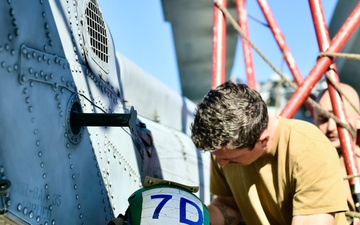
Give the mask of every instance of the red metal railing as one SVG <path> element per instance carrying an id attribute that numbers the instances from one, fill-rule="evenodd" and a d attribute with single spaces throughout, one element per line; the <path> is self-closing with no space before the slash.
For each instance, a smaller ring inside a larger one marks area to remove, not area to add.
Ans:
<path id="1" fill-rule="evenodd" d="M 337 128 L 342 149 L 342 153 L 344 157 L 345 165 L 347 172 L 349 176 L 360 174 L 356 158 L 355 149 L 355 144 L 352 138 L 352 134 L 347 130 L 338 124 Z M 309 0 L 309 3 L 314 24 L 319 47 L 320 51 L 325 52 L 330 45 L 330 37 L 323 13 L 322 6 L 320 0 Z M 334 114 L 343 122 L 347 123 L 347 119 L 343 102 L 341 97 L 331 82 L 327 79 L 328 88 Z M 360 177 L 355 177 L 348 180 L 351 188 L 355 204 L 357 211 L 360 211 L 359 205 L 360 189 Z M 335 63 L 332 63 L 329 68 L 327 72 L 331 79 L 339 83 L 340 83 L 339 77 L 335 72 L 337 68 Z"/>
<path id="2" fill-rule="evenodd" d="M 309 95 L 312 89 L 325 73 L 328 69 L 331 64 L 332 64 L 332 60 L 328 57 L 321 57 L 317 62 L 301 85 L 297 89 L 286 105 L 280 115 L 290 118 L 293 117 Z M 357 27 L 360 22 L 360 3 L 359 3 L 342 26 L 334 37 L 330 44 L 329 48 L 324 52 L 328 53 L 338 53 L 342 49 L 349 39 Z"/>
<path id="3" fill-rule="evenodd" d="M 252 51 L 251 46 L 248 42 L 248 41 L 243 38 L 241 38 L 243 49 L 244 58 L 246 71 L 247 82 L 249 87 L 255 90 L 257 89 L 256 85 L 255 72 L 253 63 L 253 59 L 251 49 Z M 238 22 L 243 31 L 244 31 L 245 35 L 249 37 L 247 18 L 246 5 L 246 0 L 240 0 L 236 1 L 236 6 L 238 17 Z"/>
<path id="4" fill-rule="evenodd" d="M 283 56 L 290 70 L 297 85 L 299 85 L 303 82 L 303 78 L 294 58 L 291 53 L 290 50 L 287 45 L 286 42 L 285 38 L 280 29 L 280 28 L 277 23 L 266 0 L 258 0 L 258 3 L 262 11 L 271 31 L 272 31 L 274 37 L 279 47 L 283 54 Z M 309 104 L 305 102 L 306 107 L 311 114 L 312 116 L 313 114 L 313 107 Z"/>
<path id="5" fill-rule="evenodd" d="M 226 21 L 225 16 L 214 2 L 214 11 L 213 34 L 213 49 L 212 72 L 212 83 L 211 87 L 214 88 L 221 84 L 225 82 L 226 55 Z M 227 0 L 219 0 L 219 3 L 226 8 L 227 4 Z"/>

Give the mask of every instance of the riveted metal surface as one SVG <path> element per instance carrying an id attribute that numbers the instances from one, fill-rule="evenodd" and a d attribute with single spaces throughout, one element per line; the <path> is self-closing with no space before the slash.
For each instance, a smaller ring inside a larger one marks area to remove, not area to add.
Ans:
<path id="1" fill-rule="evenodd" d="M 3 169 L 3 176 L 11 181 L 11 190 L 4 200 L 6 210 L 0 220 L 11 224 L 16 223 L 22 224 L 26 221 L 32 224 L 87 224 L 95 222 L 103 223 L 113 217 L 113 212 L 106 192 L 102 191 L 105 187 L 99 174 L 98 163 L 87 131 L 82 132 L 86 136 L 76 143 L 70 141 L 67 129 L 68 120 L 66 116 L 69 104 L 77 93 L 77 89 L 73 76 L 84 73 L 86 65 L 78 63 L 74 55 L 80 54 L 72 48 L 65 49 L 62 44 L 69 39 L 76 39 L 69 33 L 60 37 L 56 19 L 62 20 L 62 18 L 53 18 L 49 2 L 45 1 L 10 3 L 3 1 L 0 6 L 1 13 L 8 16 L 2 18 L 1 22 L 6 38 L 1 38 L 0 64 L 1 92 L 0 102 L 1 128 L 8 131 L 2 134 L 0 152 L 0 164 Z M 109 100 L 114 103 L 115 95 Z M 102 92 L 110 92 L 107 87 Z M 26 14 L 33 15 L 26 19 Z M 62 2 L 64 7 L 68 3 Z M 74 46 L 75 41 L 69 44 Z M 107 210 L 98 210 L 99 207 Z"/>
<path id="2" fill-rule="evenodd" d="M 140 111 L 135 128 L 121 127 L 73 127 L 70 122 L 70 113 L 74 108 L 84 113 L 129 113 L 130 106 L 139 104 L 143 99 L 132 98 L 129 106 L 124 105 L 123 87 L 129 85 L 121 79 L 119 61 L 116 56 L 109 30 L 105 23 L 101 29 L 107 40 L 96 46 L 105 51 L 97 56 L 101 62 L 95 60 L 88 52 L 96 52 L 89 43 L 85 33 L 89 31 L 89 24 L 84 23 L 86 11 L 91 4 L 98 5 L 96 0 L 24 1 L 14 1 L 8 0 L 0 2 L 0 87 L 0 183 L 0 224 L 106 224 L 120 213 L 124 213 L 128 206 L 127 198 L 136 190 L 140 188 L 146 175 L 161 178 L 165 178 L 191 185 L 199 185 L 204 200 L 208 201 L 208 177 L 204 177 L 200 172 L 208 169 L 208 157 L 199 156 L 188 134 L 189 112 L 193 109 L 184 106 L 180 96 L 156 91 L 159 83 L 152 82 L 142 95 L 160 97 L 167 100 L 159 101 L 158 108 L 152 105 L 151 110 L 159 112 L 160 120 L 145 118 L 146 113 Z M 187 122 L 171 123 L 171 117 L 164 114 L 164 108 L 168 106 L 168 102 L 172 102 L 174 109 L 178 109 L 175 120 L 186 118 Z M 103 19 L 99 7 L 92 16 Z M 127 69 L 128 77 L 140 70 Z"/>

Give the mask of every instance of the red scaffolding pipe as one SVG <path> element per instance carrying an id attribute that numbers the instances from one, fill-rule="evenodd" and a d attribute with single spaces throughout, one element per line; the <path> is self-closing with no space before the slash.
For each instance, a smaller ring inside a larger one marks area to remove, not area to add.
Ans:
<path id="1" fill-rule="evenodd" d="M 225 82 L 226 48 L 226 21 L 225 16 L 219 8 L 215 2 L 214 5 L 214 9 L 213 32 L 213 49 L 212 72 L 212 82 L 211 87 L 214 88 L 221 84 Z M 219 0 L 219 4 L 221 4 L 225 9 L 227 6 L 227 0 Z"/>
<path id="2" fill-rule="evenodd" d="M 355 145 L 350 132 L 341 126 L 342 125 L 337 124 L 338 132 L 344 158 L 346 169 L 349 176 L 360 174 L 358 166 L 354 149 Z M 330 37 L 323 13 L 322 6 L 320 0 L 309 0 L 311 10 L 315 28 L 317 38 L 320 51 L 323 53 L 330 44 Z M 347 118 L 345 113 L 345 109 L 340 95 L 330 81 L 327 79 L 328 88 L 330 97 L 332 104 L 334 114 L 342 121 L 347 123 Z M 351 187 L 353 196 L 360 194 L 360 177 L 357 177 L 349 179 L 350 188 Z M 339 76 L 334 72 L 338 69 L 337 68 L 334 62 L 328 72 L 330 78 L 340 84 Z M 354 198 L 355 205 L 359 205 L 359 200 L 357 196 Z M 354 192 L 356 189 L 358 193 Z M 355 207 L 358 209 L 360 207 Z"/>
<path id="3" fill-rule="evenodd" d="M 252 50 L 251 46 L 246 39 L 245 39 L 241 37 L 242 44 L 246 71 L 247 81 L 248 86 L 253 89 L 257 91 L 255 74 L 254 70 L 253 59 L 251 50 Z M 236 0 L 236 8 L 238 17 L 238 21 L 239 25 L 242 29 L 247 37 L 249 37 L 246 6 L 246 0 Z"/>
<path id="4" fill-rule="evenodd" d="M 303 78 L 289 49 L 286 43 L 284 36 L 281 31 L 276 21 L 266 0 L 258 0 L 258 3 L 264 15 L 278 45 L 280 49 L 283 53 L 283 56 L 289 68 L 293 75 L 295 81 L 298 85 L 302 83 L 303 79 Z"/>
<path id="5" fill-rule="evenodd" d="M 266 0 L 258 0 L 258 3 L 261 9 L 277 43 L 290 70 L 297 85 L 300 85 L 303 81 L 304 80 L 298 67 L 293 56 L 292 55 L 286 43 L 284 36 L 281 31 L 276 21 Z M 306 107 L 313 116 L 313 108 L 310 104 L 306 103 L 305 102 Z"/>
<path id="6" fill-rule="evenodd" d="M 303 82 L 297 89 L 288 102 L 280 114 L 282 116 L 289 118 L 293 117 L 309 95 L 312 89 L 321 78 L 333 61 L 328 57 L 321 57 L 312 69 L 307 77 Z M 326 53 L 337 53 L 341 50 L 358 26 L 360 22 L 360 2 L 358 4 L 344 23 L 335 36 L 332 41 Z"/>

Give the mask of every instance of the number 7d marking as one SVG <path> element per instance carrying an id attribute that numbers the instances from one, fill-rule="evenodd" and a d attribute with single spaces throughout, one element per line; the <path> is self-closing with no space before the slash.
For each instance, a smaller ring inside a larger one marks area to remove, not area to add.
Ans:
<path id="1" fill-rule="evenodd" d="M 171 195 L 166 195 L 162 194 L 164 195 L 152 195 L 151 198 L 152 199 L 162 198 L 163 199 L 158 205 L 156 208 L 152 217 L 154 219 L 158 219 L 159 217 L 160 212 L 163 207 L 172 197 Z"/>

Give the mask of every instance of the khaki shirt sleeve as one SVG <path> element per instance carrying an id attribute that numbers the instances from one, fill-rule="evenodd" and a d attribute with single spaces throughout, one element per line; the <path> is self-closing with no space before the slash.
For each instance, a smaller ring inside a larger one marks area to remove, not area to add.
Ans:
<path id="1" fill-rule="evenodd" d="M 217 158 L 213 155 L 211 155 L 211 166 L 210 185 L 210 192 L 215 195 L 224 196 L 232 196 L 232 193 L 229 186 L 228 185 L 225 177 L 224 176 L 222 169 L 218 166 L 216 159 Z"/>

